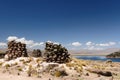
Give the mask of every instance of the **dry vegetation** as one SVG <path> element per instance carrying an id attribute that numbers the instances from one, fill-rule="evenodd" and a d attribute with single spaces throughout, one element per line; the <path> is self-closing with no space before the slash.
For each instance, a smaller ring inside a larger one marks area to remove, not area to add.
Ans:
<path id="1" fill-rule="evenodd" d="M 96 78 L 97 76 L 98 80 L 102 79 L 105 80 L 119 80 L 120 78 L 120 71 L 119 66 L 120 68 L 120 63 L 107 62 L 97 61 L 81 60 L 77 60 L 79 59 L 72 58 L 72 61 L 68 63 L 58 64 L 60 63 L 50 63 L 44 62 L 42 58 L 26 57 L 21 57 L 16 59 L 8 61 L 4 61 L 3 59 L 0 59 L 0 69 L 1 73 L 7 73 L 16 75 L 27 76 L 36 78 L 40 78 L 42 80 L 47 75 L 50 77 L 48 78 L 53 78 L 53 76 L 57 80 L 61 79 L 62 80 L 70 80 L 68 79 L 75 80 L 97 80 Z M 112 75 L 109 75 L 110 74 Z"/>

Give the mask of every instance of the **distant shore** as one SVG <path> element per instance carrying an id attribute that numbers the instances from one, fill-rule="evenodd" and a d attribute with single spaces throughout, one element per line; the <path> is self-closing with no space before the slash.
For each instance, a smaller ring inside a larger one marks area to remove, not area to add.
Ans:
<path id="1" fill-rule="evenodd" d="M 105 56 L 107 55 L 101 54 L 74 54 L 74 53 L 70 55 L 75 56 Z"/>

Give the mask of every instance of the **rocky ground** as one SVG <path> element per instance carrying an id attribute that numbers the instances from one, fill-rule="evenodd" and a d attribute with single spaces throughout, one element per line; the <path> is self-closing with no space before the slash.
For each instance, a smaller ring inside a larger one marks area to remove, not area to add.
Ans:
<path id="1" fill-rule="evenodd" d="M 119 62 L 105 61 L 96 61 L 84 60 L 80 60 L 73 58 L 72 57 L 72 61 L 68 63 L 59 64 L 57 63 L 48 63 L 43 61 L 42 58 L 25 57 L 21 57 L 13 60 L 7 61 L 3 60 L 5 59 L 0 59 L 0 80 L 120 80 L 120 64 Z"/>

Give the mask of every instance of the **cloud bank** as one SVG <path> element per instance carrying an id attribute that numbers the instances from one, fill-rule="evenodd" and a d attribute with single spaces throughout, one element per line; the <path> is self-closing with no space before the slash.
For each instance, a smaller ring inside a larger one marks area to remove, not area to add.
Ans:
<path id="1" fill-rule="evenodd" d="M 116 42 L 110 42 L 106 43 L 96 44 L 96 46 L 104 46 L 102 47 L 107 46 L 112 46 L 116 44 Z"/>
<path id="2" fill-rule="evenodd" d="M 4 48 L 8 45 L 6 43 L 2 42 L 0 42 L 0 48 Z"/>
<path id="3" fill-rule="evenodd" d="M 101 50 L 112 47 L 116 45 L 119 45 L 120 43 L 120 42 L 114 42 L 112 41 L 104 43 L 97 43 L 90 41 L 83 43 L 82 43 L 78 41 L 74 42 L 72 42 L 68 44 L 61 44 L 67 47 L 66 48 L 78 50 L 77 49 L 79 50 L 80 49 L 95 50 Z M 10 36 L 5 40 L 9 41 L 16 40 L 14 41 L 19 42 L 27 44 L 27 47 L 30 48 L 44 48 L 45 44 L 45 42 L 37 42 L 33 40 L 27 40 L 25 37 L 19 38 L 16 36 Z M 3 48 L 7 47 L 7 43 L 3 42 L 0 42 L 0 48 Z M 59 44 L 59 42 L 56 42 L 48 40 L 47 42 L 51 42 L 55 44 Z"/>
<path id="4" fill-rule="evenodd" d="M 71 45 L 77 47 L 83 45 L 79 42 L 75 42 L 71 43 Z"/>
<path id="5" fill-rule="evenodd" d="M 19 42 L 27 44 L 27 47 L 32 48 L 38 46 L 43 46 L 44 44 L 44 42 L 35 42 L 32 40 L 27 40 L 27 39 L 23 37 L 24 38 L 19 38 L 15 36 L 10 36 L 7 38 L 7 42 L 8 41 L 16 40 L 14 41 Z"/>
<path id="6" fill-rule="evenodd" d="M 110 47 L 116 45 L 116 42 L 112 42 L 102 43 L 96 43 L 89 41 L 87 42 L 86 42 L 85 46 L 86 44 L 86 48 L 84 49 L 93 50 L 102 50 L 106 47 Z"/>
<path id="7" fill-rule="evenodd" d="M 85 45 L 87 46 L 91 46 L 95 44 L 96 43 L 94 43 L 90 41 L 88 41 L 88 43 L 87 41 Z"/>

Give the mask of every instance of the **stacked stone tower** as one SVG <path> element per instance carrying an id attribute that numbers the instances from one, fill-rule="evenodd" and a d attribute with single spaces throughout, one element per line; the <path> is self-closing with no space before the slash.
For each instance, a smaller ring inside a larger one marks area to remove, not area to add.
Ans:
<path id="1" fill-rule="evenodd" d="M 70 54 L 68 54 L 68 50 L 64 47 L 61 46 L 61 44 L 55 44 L 50 42 L 46 42 L 45 48 L 44 59 L 46 62 L 50 62 L 61 63 L 65 63 L 70 61 Z"/>
<path id="2" fill-rule="evenodd" d="M 15 59 L 15 58 L 23 56 L 23 57 L 27 57 L 28 56 L 26 46 L 26 44 L 19 42 L 17 42 L 13 40 L 13 41 L 8 42 L 8 49 L 6 53 L 5 58 L 7 60 Z"/>

